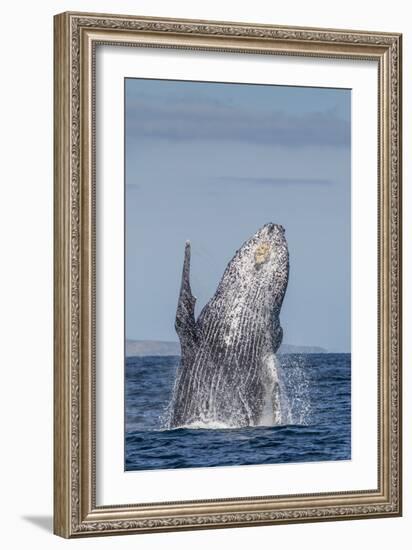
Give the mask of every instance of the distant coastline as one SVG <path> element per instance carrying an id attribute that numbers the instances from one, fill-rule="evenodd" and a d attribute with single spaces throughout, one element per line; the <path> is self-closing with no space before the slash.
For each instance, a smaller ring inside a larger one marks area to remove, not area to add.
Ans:
<path id="1" fill-rule="evenodd" d="M 180 355 L 180 346 L 179 342 L 167 341 L 145 340 L 134 340 L 128 339 L 126 342 L 126 357 L 141 356 L 176 356 Z M 328 353 L 328 351 L 324 348 L 316 346 L 298 346 L 287 344 L 282 344 L 279 349 L 278 353 L 284 354 L 293 353 Z"/>

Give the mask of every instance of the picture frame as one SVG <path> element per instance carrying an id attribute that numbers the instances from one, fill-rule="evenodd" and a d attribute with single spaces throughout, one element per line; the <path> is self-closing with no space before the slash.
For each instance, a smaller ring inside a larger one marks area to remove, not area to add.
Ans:
<path id="1" fill-rule="evenodd" d="M 54 533 L 63 537 L 141 533 L 381 517 L 401 516 L 402 451 L 401 420 L 401 102 L 402 35 L 392 33 L 289 27 L 226 22 L 185 20 L 68 12 L 55 16 L 54 25 L 54 244 Z M 99 345 L 97 330 L 100 294 L 96 289 L 97 270 L 96 250 L 99 245 L 98 194 L 96 148 L 98 117 L 96 109 L 96 82 L 100 75 L 96 63 L 96 51 L 103 46 L 120 47 L 136 52 L 141 48 L 190 53 L 194 58 L 203 51 L 221 55 L 232 54 L 253 61 L 254 57 L 280 58 L 286 63 L 296 59 L 353 63 L 368 60 L 376 65 L 377 133 L 371 137 L 377 160 L 376 182 L 376 246 L 377 310 L 376 363 L 372 367 L 376 373 L 377 399 L 371 411 L 377 422 L 376 487 L 355 487 L 337 491 L 330 490 L 284 493 L 213 496 L 216 487 L 211 479 L 211 497 L 187 499 L 175 497 L 142 501 L 137 493 L 133 502 L 100 504 L 96 496 L 99 486 L 96 464 L 101 448 L 96 443 L 97 398 L 100 390 L 96 367 Z"/>

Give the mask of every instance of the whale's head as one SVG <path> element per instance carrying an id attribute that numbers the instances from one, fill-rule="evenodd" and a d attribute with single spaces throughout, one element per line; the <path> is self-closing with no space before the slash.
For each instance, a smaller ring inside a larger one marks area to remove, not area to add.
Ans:
<path id="1" fill-rule="evenodd" d="M 267 306 L 280 310 L 287 287 L 289 272 L 289 257 L 287 243 L 283 226 L 269 222 L 262 227 L 249 239 L 238 250 L 229 264 L 222 280 L 223 286 L 229 285 L 237 287 L 237 291 L 252 296 L 258 292 L 261 299 L 264 295 Z"/>

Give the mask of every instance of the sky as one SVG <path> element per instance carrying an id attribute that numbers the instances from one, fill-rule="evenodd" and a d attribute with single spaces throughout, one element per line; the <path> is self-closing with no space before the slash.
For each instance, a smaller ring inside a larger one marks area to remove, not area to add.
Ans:
<path id="1" fill-rule="evenodd" d="M 214 294 L 225 267 L 237 249 L 265 223 L 272 222 L 284 225 L 290 258 L 290 278 L 280 317 L 284 333 L 283 342 L 292 345 L 320 346 L 332 352 L 350 352 L 351 201 L 350 90 L 262 85 L 139 79 L 126 78 L 125 83 L 125 99 L 126 321 L 127 339 L 177 341 L 174 322 L 180 285 L 185 241 L 190 240 L 192 247 L 191 277 L 192 291 L 197 298 L 196 315 Z"/>

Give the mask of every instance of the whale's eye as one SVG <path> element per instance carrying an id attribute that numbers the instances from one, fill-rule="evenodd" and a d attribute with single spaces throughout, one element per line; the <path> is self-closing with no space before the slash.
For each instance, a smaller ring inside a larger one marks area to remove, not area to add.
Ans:
<path id="1" fill-rule="evenodd" d="M 259 265 L 263 263 L 268 259 L 270 251 L 270 246 L 268 242 L 264 242 L 260 244 L 259 244 L 255 251 L 254 255 L 255 261 L 256 264 Z"/>

